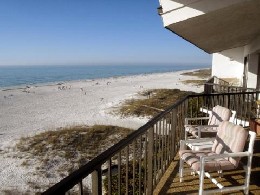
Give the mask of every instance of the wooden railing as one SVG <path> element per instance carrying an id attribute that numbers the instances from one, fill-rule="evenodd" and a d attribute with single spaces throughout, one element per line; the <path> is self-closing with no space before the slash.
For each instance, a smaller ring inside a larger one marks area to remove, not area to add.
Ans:
<path id="1" fill-rule="evenodd" d="M 187 96 L 180 101 L 176 103 L 166 110 L 162 112 L 152 119 L 146 124 L 92 160 L 88 163 L 71 174 L 47 190 L 42 194 L 55 194 L 76 193 L 83 194 L 86 190 L 86 177 L 90 176 L 92 180 L 92 186 L 90 190 L 92 194 L 152 194 L 156 186 L 171 162 L 178 152 L 180 139 L 184 138 L 184 117 L 201 116 L 199 109 L 202 107 L 209 109 L 216 105 L 224 106 L 237 111 L 237 116 L 234 123 L 245 125 L 249 118 L 248 112 L 251 112 L 252 106 L 259 96 L 259 92 L 247 92 L 245 93 L 202 94 L 198 95 L 191 95 Z"/>
<path id="2" fill-rule="evenodd" d="M 257 90 L 253 88 L 247 88 L 235 86 L 230 85 L 229 82 L 226 81 L 215 76 L 213 76 L 205 82 L 204 87 L 204 93 L 208 94 L 215 93 L 222 93 L 245 92 L 252 92 Z"/>

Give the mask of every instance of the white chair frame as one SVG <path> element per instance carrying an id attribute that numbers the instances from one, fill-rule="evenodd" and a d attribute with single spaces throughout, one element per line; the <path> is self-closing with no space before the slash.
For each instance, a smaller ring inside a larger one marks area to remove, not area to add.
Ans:
<path id="1" fill-rule="evenodd" d="M 210 156 L 204 156 L 200 158 L 201 170 L 197 172 L 199 175 L 200 182 L 199 183 L 199 195 L 201 195 L 207 193 L 211 193 L 224 192 L 238 190 L 244 190 L 244 193 L 247 194 L 249 193 L 250 176 L 251 172 L 251 167 L 253 154 L 253 150 L 254 142 L 256 137 L 256 133 L 252 131 L 249 131 L 249 141 L 248 150 L 244 152 L 218 154 Z M 205 162 L 209 160 L 216 159 L 225 158 L 228 157 L 246 157 L 248 158 L 247 162 L 247 166 L 244 166 L 245 171 L 246 173 L 244 185 L 231 187 L 224 187 L 213 178 L 211 177 L 209 173 L 204 171 Z M 209 190 L 205 190 L 203 189 L 204 183 L 204 175 L 208 177 L 211 181 L 219 187 L 219 189 Z M 187 143 L 194 143 L 200 141 L 206 141 L 213 140 L 210 138 L 200 138 L 202 139 L 181 140 L 180 145 L 181 150 L 182 148 L 183 150 Z M 184 181 L 183 180 L 183 174 L 184 172 L 183 167 L 184 161 L 180 156 L 180 163 L 179 170 L 180 182 Z"/>
<path id="2" fill-rule="evenodd" d="M 212 111 L 205 108 L 200 108 L 200 111 L 204 113 L 209 114 L 209 116 L 207 117 L 199 117 L 189 118 L 185 118 L 185 140 L 189 139 L 188 138 L 188 128 L 186 127 L 191 126 L 193 125 L 189 125 L 189 121 L 207 120 L 209 120 L 212 114 Z M 216 127 L 217 129 L 218 125 L 194 125 L 198 130 L 198 136 L 195 138 L 201 138 L 201 130 L 206 127 Z M 231 111 L 232 114 L 229 121 L 230 122 L 234 123 L 236 115 L 236 111 L 232 110 Z"/>

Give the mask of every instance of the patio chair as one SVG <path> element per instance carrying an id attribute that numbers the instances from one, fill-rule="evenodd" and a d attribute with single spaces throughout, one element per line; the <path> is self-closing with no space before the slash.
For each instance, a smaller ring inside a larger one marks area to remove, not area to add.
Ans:
<path id="1" fill-rule="evenodd" d="M 228 108 L 217 105 L 218 106 L 213 107 L 212 111 L 210 111 L 206 109 L 201 108 L 200 110 L 205 113 L 207 113 L 210 115 L 207 117 L 185 118 L 185 141 L 188 137 L 188 133 L 189 133 L 196 138 L 207 137 L 215 137 L 217 132 L 217 128 L 221 121 L 228 121 L 233 122 L 236 114 L 236 111 L 232 111 Z M 190 125 L 189 123 L 192 121 L 201 121 L 203 120 L 208 120 L 208 124 L 206 125 Z"/>
<path id="2" fill-rule="evenodd" d="M 181 140 L 180 145 L 181 148 L 179 152 L 180 160 L 180 165 L 179 169 L 180 181 L 181 183 L 183 180 L 183 165 L 185 161 L 191 168 L 191 169 L 199 174 L 200 183 L 199 184 L 199 195 L 203 194 L 204 175 L 210 178 L 212 182 L 216 184 L 220 188 L 206 191 L 211 193 L 238 190 L 244 190 L 245 194 L 248 194 L 249 190 L 249 186 L 251 170 L 251 165 L 253 153 L 253 147 L 256 134 L 255 132 L 246 130 L 242 126 L 236 125 L 228 121 L 224 121 L 219 125 L 217 134 L 215 138 L 214 143 L 211 150 L 202 150 L 198 151 L 190 150 L 183 150 L 186 144 L 190 142 L 201 141 L 208 141 L 208 138 L 195 139 L 185 140 Z M 223 186 L 210 176 L 209 172 L 215 172 L 213 171 L 221 172 L 225 170 L 232 170 L 237 168 L 241 157 L 247 157 L 247 164 L 245 167 L 245 171 L 246 173 L 244 185 L 240 186 L 225 187 Z M 248 135 L 250 135 L 249 143 L 247 151 L 243 152 L 245 144 L 248 138 Z"/>

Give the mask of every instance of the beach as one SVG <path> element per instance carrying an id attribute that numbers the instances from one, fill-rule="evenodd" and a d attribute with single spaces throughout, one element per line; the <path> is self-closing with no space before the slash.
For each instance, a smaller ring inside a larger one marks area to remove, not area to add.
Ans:
<path id="1" fill-rule="evenodd" d="M 0 91 L 0 150 L 1 154 L 0 159 L 0 183 L 2 192 L 14 189 L 21 192 L 29 191 L 30 187 L 28 183 L 38 182 L 42 183 L 46 182 L 45 178 L 40 178 L 33 174 L 34 167 L 25 167 L 21 166 L 22 158 L 13 158 L 13 149 L 18 140 L 22 137 L 31 136 L 44 131 L 53 130 L 62 127 L 81 125 L 86 125 L 90 126 L 95 124 L 114 125 L 137 129 L 146 123 L 150 119 L 146 118 L 129 117 L 123 118 L 113 112 L 124 100 L 138 97 L 138 93 L 145 90 L 163 88 L 172 89 L 176 88 L 187 91 L 202 92 L 204 87 L 184 84 L 181 81 L 199 78 L 180 74 L 184 72 L 189 72 L 192 70 L 175 72 L 147 74 L 132 76 L 114 77 L 103 79 L 87 80 L 64 82 L 54 83 L 46 85 L 32 86 L 21 88 Z M 58 178 L 48 178 L 49 180 L 53 179 L 59 181 Z"/>

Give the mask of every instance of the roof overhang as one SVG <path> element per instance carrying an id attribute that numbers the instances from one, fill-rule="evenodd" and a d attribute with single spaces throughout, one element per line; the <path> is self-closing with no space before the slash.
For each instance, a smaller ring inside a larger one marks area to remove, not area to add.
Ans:
<path id="1" fill-rule="evenodd" d="M 251 43 L 254 39 L 260 35 L 260 0 L 248 0 L 244 1 L 236 1 L 239 3 L 234 3 L 230 5 L 217 9 L 208 11 L 209 12 L 205 13 L 201 10 L 196 10 L 196 15 L 182 20 L 176 20 L 171 23 L 167 14 L 173 14 L 178 15 L 184 14 L 178 9 L 161 14 L 164 20 L 165 27 L 203 50 L 209 53 L 214 53 L 233 48 L 244 46 Z M 211 0 L 206 1 L 204 0 L 204 3 L 211 3 Z M 194 10 L 194 6 L 193 8 L 192 5 L 185 5 L 188 6 Z M 165 19 L 165 18 L 167 18 L 167 23 Z"/>

